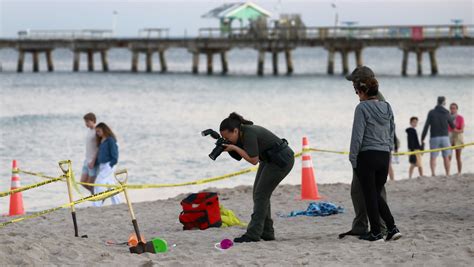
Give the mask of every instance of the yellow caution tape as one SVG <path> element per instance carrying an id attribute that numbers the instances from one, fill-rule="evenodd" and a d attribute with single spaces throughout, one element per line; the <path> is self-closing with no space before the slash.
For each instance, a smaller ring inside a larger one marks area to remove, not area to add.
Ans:
<path id="1" fill-rule="evenodd" d="M 123 187 L 120 187 L 115 189 L 106 191 L 93 195 L 88 196 L 72 202 L 53 208 L 45 210 L 29 215 L 14 219 L 6 222 L 0 223 L 0 228 L 10 224 L 16 223 L 27 219 L 32 219 L 61 209 L 70 207 L 70 206 L 79 204 L 86 201 L 98 201 L 110 197 L 119 193 L 123 191 Z"/>
<path id="2" fill-rule="evenodd" d="M 310 148 L 308 149 L 307 150 L 307 151 L 318 152 L 332 153 L 339 154 L 348 155 L 349 153 L 350 152 L 340 151 L 331 150 L 321 149 L 314 148 Z"/>
<path id="3" fill-rule="evenodd" d="M 73 202 L 68 203 L 61 206 L 49 209 L 30 215 L 14 219 L 6 222 L 0 223 L 0 227 L 4 227 L 6 225 L 41 216 L 55 211 L 64 208 L 79 204 L 86 201 L 98 201 L 115 195 L 123 191 L 125 187 L 132 189 L 159 188 L 173 187 L 204 184 L 226 179 L 251 172 L 255 171 L 259 168 L 256 166 L 232 173 L 214 177 L 201 179 L 194 181 L 180 183 L 166 184 L 129 184 L 121 185 L 99 184 L 79 182 L 75 181 L 74 175 L 71 176 L 72 181 L 76 189 L 80 194 L 77 184 L 102 187 L 115 188 L 107 191 L 79 199 Z M 37 187 L 65 179 L 65 177 L 55 177 L 47 176 L 41 173 L 36 173 L 18 169 L 13 171 L 15 173 L 23 173 L 45 178 L 49 180 L 5 192 L 0 192 L 0 198 L 11 194 L 28 190 Z M 395 153 L 392 155 L 410 155 L 434 152 L 442 151 L 445 150 L 458 149 L 474 145 L 474 141 L 470 143 L 443 148 L 427 150 L 402 152 Z M 299 157 L 306 151 L 342 154 L 346 155 L 350 152 L 311 148 L 309 148 L 295 154 L 295 158 Z"/>
<path id="4" fill-rule="evenodd" d="M 34 184 L 29 185 L 12 190 L 3 192 L 0 192 L 0 197 L 4 197 L 12 194 L 24 191 L 38 187 L 55 182 L 63 180 L 62 176 L 61 178 L 55 178 Z"/>
<path id="5" fill-rule="evenodd" d="M 206 178 L 194 181 L 180 183 L 166 184 L 127 184 L 123 186 L 129 189 L 139 189 L 152 188 L 175 187 L 181 186 L 196 185 L 203 184 L 217 181 L 244 174 L 255 171 L 259 168 L 257 167 L 250 167 L 252 168 L 247 168 L 237 172 L 209 178 Z M 82 182 L 78 182 L 78 184 L 91 186 L 104 187 L 113 188 L 121 185 L 102 184 L 86 183 Z"/>
<path id="6" fill-rule="evenodd" d="M 46 179 L 57 179 L 57 178 L 50 176 L 44 175 L 44 174 L 39 172 L 35 172 L 27 171 L 19 169 L 17 169 L 12 172 L 14 173 L 22 173 L 38 177 Z M 84 197 L 78 186 L 78 184 L 75 179 L 74 173 L 73 171 L 71 177 L 72 180 L 72 184 L 77 193 L 81 195 L 81 197 Z M 63 176 L 60 178 L 65 182 L 66 180 L 67 179 Z M 2 197 L 1 193 L 0 192 L 0 197 Z"/>
<path id="7" fill-rule="evenodd" d="M 395 153 L 392 155 L 410 155 L 428 153 L 433 152 L 437 152 L 447 150 L 458 149 L 474 145 L 474 142 L 469 143 L 460 145 L 459 145 L 448 147 L 435 149 L 425 150 L 411 151 L 405 152 L 401 152 Z"/>
<path id="8" fill-rule="evenodd" d="M 232 173 L 214 177 L 201 179 L 194 181 L 180 183 L 166 184 L 128 184 L 124 186 L 130 189 L 162 188 L 167 187 L 175 187 L 193 185 L 203 184 L 217 181 L 226 179 L 251 172 L 256 171 L 259 167 L 251 167 L 243 170 Z M 429 150 L 402 152 L 392 154 L 394 155 L 411 155 L 416 154 L 433 152 L 452 149 L 456 149 L 460 148 L 474 145 L 474 142 L 461 145 Z M 309 148 L 295 154 L 295 158 L 302 156 L 302 153 L 307 151 L 312 152 L 316 152 L 333 153 L 346 155 L 350 152 L 321 149 L 315 148 Z M 77 184 L 92 186 L 112 188 L 119 186 L 120 185 L 102 184 L 87 183 L 81 182 L 77 182 Z"/>
<path id="9" fill-rule="evenodd" d="M 474 141 L 470 143 L 459 145 L 442 148 L 426 150 L 409 151 L 405 152 L 400 152 L 394 153 L 392 154 L 396 156 L 405 155 L 410 155 L 428 153 L 433 152 L 437 152 L 441 151 L 448 150 L 463 148 L 465 147 L 474 145 Z M 346 151 L 341 151 L 329 150 L 313 148 L 309 148 L 302 151 L 322 152 L 348 155 L 350 153 Z"/>
<path id="10" fill-rule="evenodd" d="M 47 179 L 56 179 L 59 177 L 55 177 L 44 175 L 43 173 L 37 172 L 26 171 L 21 169 L 17 169 L 17 171 L 15 172 L 14 170 L 14 173 L 18 173 L 22 173 L 34 176 Z M 65 177 L 60 177 L 63 178 Z"/>
<path id="11" fill-rule="evenodd" d="M 176 187 L 202 184 L 209 183 L 226 179 L 251 172 L 256 171 L 259 167 L 253 167 L 245 169 L 236 172 L 219 176 L 207 178 L 202 179 L 194 181 L 180 183 L 162 184 L 127 184 L 123 186 L 132 189 L 160 188 L 169 187 Z M 457 149 L 465 147 L 474 145 L 474 142 L 471 143 L 443 148 L 427 150 L 402 152 L 395 153 L 392 155 L 410 155 L 427 153 L 453 149 Z M 81 182 L 77 182 L 73 176 L 71 177 L 74 186 L 77 192 L 82 195 L 77 185 L 85 185 L 89 186 L 100 187 L 115 188 L 120 187 L 120 185 L 102 184 L 89 183 Z M 348 155 L 350 152 L 323 149 L 313 148 L 309 148 L 295 154 L 295 158 L 302 156 L 302 153 L 307 151 L 312 152 L 332 153 L 337 154 Z M 20 172 L 45 178 L 50 179 L 64 179 L 62 178 L 57 178 L 44 175 L 41 173 L 35 173 L 22 170 L 17 170 Z M 6 193 L 0 193 L 0 197 L 4 195 Z M 29 189 L 25 189 L 21 191 L 28 190 Z"/>

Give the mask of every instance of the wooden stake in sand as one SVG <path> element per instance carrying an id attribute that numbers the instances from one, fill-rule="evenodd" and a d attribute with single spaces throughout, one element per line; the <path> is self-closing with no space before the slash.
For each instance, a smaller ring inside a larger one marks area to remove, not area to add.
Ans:
<path id="1" fill-rule="evenodd" d="M 119 184 L 123 186 L 123 191 L 129 210 L 132 219 L 132 223 L 138 240 L 138 244 L 134 247 L 130 247 L 130 252 L 132 253 L 141 254 L 145 252 L 146 252 L 146 245 L 143 241 L 141 237 L 137 221 L 130 201 L 129 200 L 127 190 L 125 185 L 126 185 L 128 178 L 128 171 L 125 169 L 115 172 L 115 177 Z M 121 179 L 118 177 L 121 175 L 125 175 L 125 177 Z"/>

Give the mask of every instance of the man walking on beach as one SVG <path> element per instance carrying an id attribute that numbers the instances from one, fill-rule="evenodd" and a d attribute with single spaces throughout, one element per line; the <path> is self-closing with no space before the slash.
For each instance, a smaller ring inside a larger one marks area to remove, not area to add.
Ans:
<path id="1" fill-rule="evenodd" d="M 95 166 L 97 155 L 98 150 L 96 132 L 95 128 L 96 124 L 96 117 L 94 113 L 87 113 L 83 117 L 85 125 L 88 129 L 87 128 L 86 139 L 85 137 L 86 144 L 85 159 L 83 165 L 81 178 L 81 182 L 90 183 L 94 183 L 95 179 L 97 175 L 97 166 Z M 93 189 L 91 186 L 83 185 L 86 189 L 93 193 Z"/>
<path id="2" fill-rule="evenodd" d="M 368 221 L 368 215 L 365 203 L 365 200 L 361 185 L 355 171 L 353 171 L 353 174 L 351 186 L 351 199 L 354 207 L 355 217 L 353 221 L 351 230 L 347 232 L 339 234 L 339 238 L 341 239 L 348 235 L 353 236 L 361 236 L 365 235 L 369 232 Z M 367 79 L 375 77 L 373 71 L 369 68 L 365 66 L 361 66 L 356 68 L 346 79 L 355 83 L 358 81 Z M 384 221 L 380 217 L 380 223 L 382 234 L 387 232 L 386 226 Z M 379 101 L 386 101 L 380 90 L 376 96 Z M 381 191 L 381 195 L 384 200 L 386 200 L 386 191 L 384 186 Z"/>
<path id="3" fill-rule="evenodd" d="M 453 128 L 456 128 L 448 110 L 444 107 L 446 104 L 446 100 L 444 96 L 439 96 L 437 100 L 437 106 L 433 109 L 429 111 L 428 116 L 423 129 L 422 136 L 421 140 L 423 144 L 429 128 L 430 130 L 430 149 L 435 149 L 449 147 L 450 143 L 448 131 L 448 125 Z M 453 150 L 442 150 L 442 154 L 446 176 L 450 176 L 450 156 Z M 430 165 L 432 176 L 435 176 L 436 163 L 436 159 L 440 152 L 431 152 Z"/>

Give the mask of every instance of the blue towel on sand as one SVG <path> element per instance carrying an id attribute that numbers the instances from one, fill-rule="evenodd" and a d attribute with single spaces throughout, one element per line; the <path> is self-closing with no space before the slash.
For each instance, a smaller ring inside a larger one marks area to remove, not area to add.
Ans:
<path id="1" fill-rule="evenodd" d="M 302 215 L 311 216 L 327 216 L 344 212 L 344 208 L 336 205 L 329 202 L 311 202 L 308 207 L 307 210 L 301 211 L 293 211 L 288 215 L 283 215 L 279 214 L 280 217 L 293 217 Z"/>

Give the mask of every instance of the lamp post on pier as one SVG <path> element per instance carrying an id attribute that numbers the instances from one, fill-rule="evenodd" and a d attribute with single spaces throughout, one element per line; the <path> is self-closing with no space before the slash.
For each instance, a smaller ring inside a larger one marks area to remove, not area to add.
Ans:
<path id="1" fill-rule="evenodd" d="M 112 30 L 112 36 L 115 36 L 116 32 L 117 19 L 118 13 L 115 9 L 113 12 Z"/>

